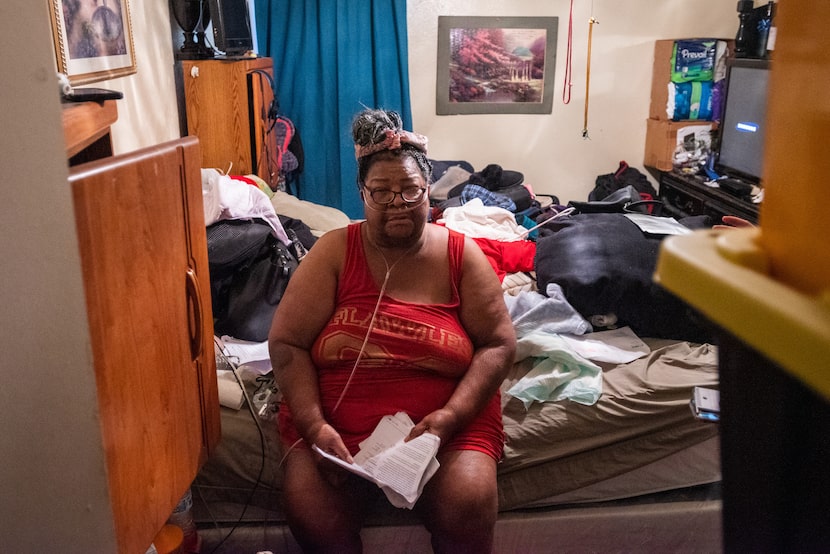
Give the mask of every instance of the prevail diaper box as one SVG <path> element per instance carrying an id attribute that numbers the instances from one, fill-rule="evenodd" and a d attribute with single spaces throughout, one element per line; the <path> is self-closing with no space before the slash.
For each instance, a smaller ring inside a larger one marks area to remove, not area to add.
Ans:
<path id="1" fill-rule="evenodd" d="M 733 48 L 734 40 L 712 39 L 668 39 L 655 41 L 649 115 L 649 119 L 668 120 L 676 119 L 669 115 L 668 107 L 670 92 L 669 86 L 675 83 L 706 83 L 710 89 L 713 84 L 725 77 L 725 60 Z M 675 43 L 680 45 L 679 58 L 675 57 Z M 699 119 L 718 119 L 715 112 L 712 116 Z M 709 45 L 716 43 L 717 48 L 713 51 Z M 713 106 L 713 110 L 717 111 L 717 106 Z"/>

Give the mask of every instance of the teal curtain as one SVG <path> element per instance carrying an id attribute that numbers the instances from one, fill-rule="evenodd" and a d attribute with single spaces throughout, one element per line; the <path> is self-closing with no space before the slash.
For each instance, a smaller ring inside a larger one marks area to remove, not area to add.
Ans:
<path id="1" fill-rule="evenodd" d="M 407 51 L 406 0 L 254 0 L 259 54 L 273 59 L 275 85 L 282 113 L 292 119 L 299 132 L 304 150 L 305 169 L 299 178 L 298 193 L 301 198 L 340 209 L 353 218 L 363 217 L 363 211 L 356 187 L 356 166 L 350 132 L 351 122 L 355 114 L 365 107 L 390 109 L 400 112 L 407 130 L 411 128 Z"/>

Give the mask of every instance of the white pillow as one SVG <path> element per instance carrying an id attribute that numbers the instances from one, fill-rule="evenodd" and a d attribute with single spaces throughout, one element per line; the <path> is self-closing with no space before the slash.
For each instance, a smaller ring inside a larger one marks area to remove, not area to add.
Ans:
<path id="1" fill-rule="evenodd" d="M 277 214 L 299 220 L 308 225 L 314 235 L 318 237 L 331 230 L 347 226 L 350 222 L 350 218 L 345 213 L 338 209 L 303 200 L 283 191 L 276 191 L 271 199 L 272 203 Z"/>

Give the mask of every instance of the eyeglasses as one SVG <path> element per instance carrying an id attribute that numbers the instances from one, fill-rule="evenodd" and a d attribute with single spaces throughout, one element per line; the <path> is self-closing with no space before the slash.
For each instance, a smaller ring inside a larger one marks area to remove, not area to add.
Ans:
<path id="1" fill-rule="evenodd" d="M 376 189 L 372 190 L 367 187 L 363 187 L 368 193 L 374 203 L 387 206 L 394 203 L 396 196 L 400 195 L 404 202 L 409 203 L 415 203 L 420 201 L 426 192 L 426 188 L 414 186 L 405 188 L 402 192 L 397 192 L 387 189 Z"/>

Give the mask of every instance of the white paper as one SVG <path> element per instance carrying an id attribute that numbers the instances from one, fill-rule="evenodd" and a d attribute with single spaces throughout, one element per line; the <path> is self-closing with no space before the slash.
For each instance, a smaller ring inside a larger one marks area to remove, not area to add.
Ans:
<path id="1" fill-rule="evenodd" d="M 389 500 L 394 506 L 411 509 L 421 494 L 424 486 L 434 474 L 440 465 L 435 457 L 440 445 L 440 439 L 436 435 L 425 433 L 408 442 L 403 441 L 414 425 L 406 413 L 400 412 L 392 416 L 384 416 L 370 436 L 360 443 L 361 450 L 354 457 L 354 463 L 348 463 L 323 451 L 314 444 L 312 448 L 327 459 L 376 484 L 383 490 Z"/>
<path id="2" fill-rule="evenodd" d="M 644 232 L 652 234 L 677 235 L 690 234 L 692 230 L 684 226 L 671 217 L 660 217 L 643 214 L 623 214 L 634 223 Z"/>
<path id="3" fill-rule="evenodd" d="M 240 369 L 248 370 L 259 375 L 264 375 L 272 371 L 267 341 L 261 342 L 251 342 L 238 339 L 225 335 L 221 339 L 221 342 L 224 355 L 228 358 Z"/>
<path id="4" fill-rule="evenodd" d="M 587 359 L 594 361 L 614 363 L 627 363 L 642 357 L 650 353 L 650 349 L 628 326 L 617 329 L 590 333 L 583 335 L 562 335 L 562 337 L 578 354 Z"/>

